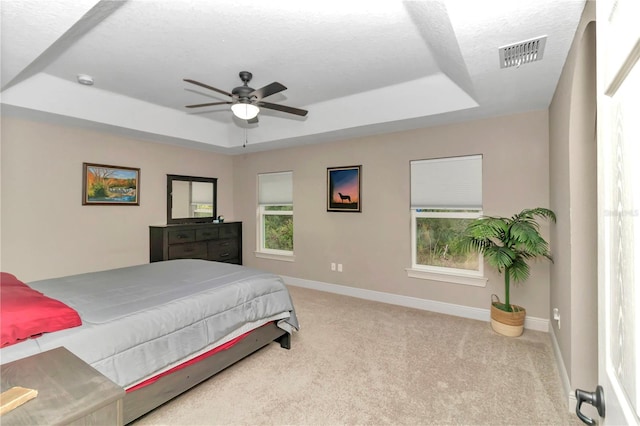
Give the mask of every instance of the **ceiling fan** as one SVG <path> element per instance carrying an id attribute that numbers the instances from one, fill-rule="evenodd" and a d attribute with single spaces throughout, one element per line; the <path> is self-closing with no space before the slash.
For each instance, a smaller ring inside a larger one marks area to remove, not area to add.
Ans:
<path id="1" fill-rule="evenodd" d="M 258 122 L 257 116 L 261 108 L 271 109 L 301 116 L 306 116 L 309 111 L 282 105 L 262 101 L 262 99 L 286 90 L 285 86 L 277 82 L 274 82 L 256 90 L 248 86 L 252 78 L 252 73 L 245 71 L 240 71 L 239 76 L 244 84 L 233 89 L 231 93 L 225 91 L 191 79 L 184 79 L 185 82 L 191 83 L 214 91 L 232 98 L 230 101 L 226 101 L 189 105 L 185 108 L 194 108 L 219 105 L 230 105 L 233 112 L 238 118 L 249 121 L 247 123 L 254 123 Z"/>

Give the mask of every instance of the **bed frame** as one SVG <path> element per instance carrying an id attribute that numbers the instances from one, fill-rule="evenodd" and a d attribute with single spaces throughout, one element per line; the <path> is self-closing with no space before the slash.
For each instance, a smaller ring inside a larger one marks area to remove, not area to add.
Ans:
<path id="1" fill-rule="evenodd" d="M 196 363 L 161 378 L 152 384 L 142 388 L 126 394 L 123 403 L 123 416 L 125 424 L 129 423 L 216 374 L 224 369 L 272 342 L 276 340 L 284 349 L 291 349 L 291 335 L 278 327 L 273 322 L 255 330 L 246 337 L 228 349 L 217 353 Z"/>

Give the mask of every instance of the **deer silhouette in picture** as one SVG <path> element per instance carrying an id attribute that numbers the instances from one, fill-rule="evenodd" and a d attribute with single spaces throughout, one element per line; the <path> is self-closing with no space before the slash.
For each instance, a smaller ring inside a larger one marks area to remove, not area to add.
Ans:
<path id="1" fill-rule="evenodd" d="M 344 195 L 340 192 L 338 193 L 340 197 L 342 203 L 344 203 L 345 200 L 348 200 L 350 204 L 351 202 L 351 197 L 348 195 Z"/>

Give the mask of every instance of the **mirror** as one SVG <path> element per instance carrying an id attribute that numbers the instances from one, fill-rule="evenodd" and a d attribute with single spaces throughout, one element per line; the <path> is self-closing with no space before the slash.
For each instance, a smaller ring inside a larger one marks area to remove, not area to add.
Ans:
<path id="1" fill-rule="evenodd" d="M 217 217 L 217 178 L 211 178 L 176 175 L 167 175 L 167 224 L 211 222 Z"/>

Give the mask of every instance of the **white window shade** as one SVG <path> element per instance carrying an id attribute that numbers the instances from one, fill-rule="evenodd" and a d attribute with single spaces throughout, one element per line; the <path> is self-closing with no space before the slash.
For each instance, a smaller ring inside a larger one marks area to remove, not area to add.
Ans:
<path id="1" fill-rule="evenodd" d="M 411 161 L 411 209 L 423 208 L 436 209 L 482 209 L 482 155 L 477 155 L 470 156 Z"/>
<path id="2" fill-rule="evenodd" d="M 275 173 L 258 174 L 258 202 L 262 205 L 288 205 L 293 203 L 293 195 L 292 172 L 281 172 Z"/>
<path id="3" fill-rule="evenodd" d="M 197 182 L 193 181 L 195 182 L 191 182 L 192 188 L 192 202 L 199 204 L 213 204 L 213 197 L 212 184 L 209 182 Z"/>

